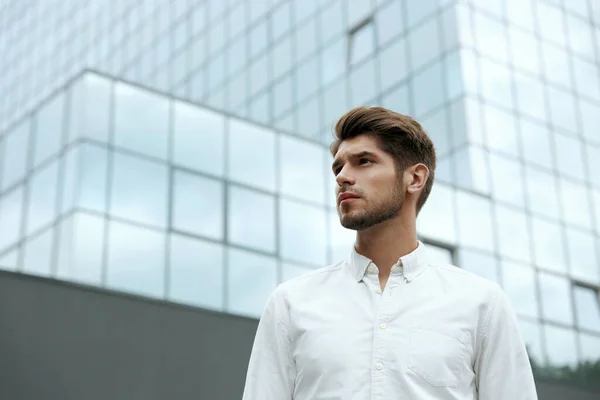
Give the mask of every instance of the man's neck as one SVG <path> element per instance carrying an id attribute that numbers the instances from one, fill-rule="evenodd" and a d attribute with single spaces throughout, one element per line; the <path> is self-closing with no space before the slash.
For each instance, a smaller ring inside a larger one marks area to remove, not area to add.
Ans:
<path id="1" fill-rule="evenodd" d="M 358 231 L 355 244 L 355 248 L 357 252 L 373 261 L 378 268 L 381 276 L 388 277 L 393 265 L 403 256 L 410 253 L 416 249 L 418 245 L 416 234 L 416 224 L 413 218 L 405 222 L 401 217 L 398 217 L 362 231 Z"/>

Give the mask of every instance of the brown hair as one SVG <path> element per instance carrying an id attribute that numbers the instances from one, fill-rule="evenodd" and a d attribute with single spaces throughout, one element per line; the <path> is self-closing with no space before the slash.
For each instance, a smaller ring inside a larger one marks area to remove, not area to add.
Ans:
<path id="1" fill-rule="evenodd" d="M 382 107 L 358 107 L 349 111 L 340 118 L 335 127 L 335 140 L 330 146 L 330 152 L 334 157 L 343 141 L 362 135 L 372 135 L 376 138 L 382 150 L 394 157 L 399 177 L 406 168 L 421 162 L 429 168 L 429 175 L 416 206 L 417 214 L 421 209 L 431 192 L 436 164 L 436 155 L 433 143 L 421 125 L 411 117 L 397 113 Z"/>

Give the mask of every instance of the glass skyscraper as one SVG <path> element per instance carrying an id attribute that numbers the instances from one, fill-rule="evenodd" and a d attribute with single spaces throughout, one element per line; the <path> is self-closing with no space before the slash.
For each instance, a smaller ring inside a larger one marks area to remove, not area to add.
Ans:
<path id="1" fill-rule="evenodd" d="M 555 376 L 600 360 L 600 3 L 590 0 L 95 0 L 0 0 L 0 268 L 88 284 L 258 318 L 270 292 L 278 283 L 345 257 L 353 241 L 353 232 L 340 228 L 335 206 L 329 151 L 332 124 L 346 111 L 357 105 L 379 105 L 413 116 L 427 129 L 438 150 L 438 166 L 433 191 L 418 220 L 418 233 L 439 262 L 451 263 L 500 283 L 512 301 L 536 369 Z"/>

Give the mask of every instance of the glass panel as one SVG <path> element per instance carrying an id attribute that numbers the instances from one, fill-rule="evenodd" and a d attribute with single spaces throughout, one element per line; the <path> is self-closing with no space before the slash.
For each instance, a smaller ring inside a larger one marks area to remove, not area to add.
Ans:
<path id="1" fill-rule="evenodd" d="M 526 167 L 527 185 L 527 199 L 532 213 L 541 215 L 556 219 L 559 218 L 557 192 L 555 177 L 551 174 L 534 168 Z"/>
<path id="2" fill-rule="evenodd" d="M 56 206 L 58 175 L 58 160 L 56 160 L 40 171 L 35 172 L 29 183 L 29 204 L 27 218 L 27 224 L 26 235 L 30 235 L 40 228 L 50 223 L 56 216 L 57 211 Z"/>
<path id="3" fill-rule="evenodd" d="M 250 56 L 251 58 L 259 54 L 266 48 L 268 40 L 267 37 L 267 25 L 265 20 L 252 28 L 249 33 L 250 35 Z"/>
<path id="4" fill-rule="evenodd" d="M 91 73 L 86 73 L 82 79 L 73 86 L 71 91 L 69 120 L 70 124 L 69 131 L 69 142 L 79 137 L 86 137 L 98 140 L 104 142 L 108 142 L 109 132 L 111 92 L 112 86 L 111 81 L 107 79 Z"/>
<path id="5" fill-rule="evenodd" d="M 538 317 L 538 305 L 536 293 L 535 274 L 535 269 L 525 265 L 507 261 L 501 261 L 501 267 L 503 288 L 506 292 L 516 312 L 519 314 L 536 318 Z"/>
<path id="6" fill-rule="evenodd" d="M 568 131 L 575 132 L 577 131 L 577 123 L 575 111 L 575 99 L 571 93 L 554 87 L 548 84 L 547 90 L 550 107 L 550 114 L 555 127 L 564 129 Z"/>
<path id="7" fill-rule="evenodd" d="M 513 108 L 512 95 L 512 84 L 508 68 L 495 62 L 480 57 L 479 62 L 481 78 L 481 93 L 485 100 L 489 101 L 489 103 L 511 109 Z"/>
<path id="8" fill-rule="evenodd" d="M 172 234 L 170 238 L 170 258 L 168 300 L 170 300 L 217 310 L 223 310 L 224 270 L 224 250 L 222 245 L 197 240 L 183 236 Z"/>
<path id="9" fill-rule="evenodd" d="M 489 159 L 490 163 L 490 169 L 492 180 L 492 188 L 494 198 L 500 201 L 506 202 L 521 208 L 524 208 L 524 194 L 523 185 L 515 178 L 523 176 L 523 170 L 521 164 L 515 160 L 499 156 L 491 152 Z"/>
<path id="10" fill-rule="evenodd" d="M 585 146 L 587 158 L 587 176 L 590 182 L 594 185 L 600 187 L 600 174 L 595 172 L 600 171 L 600 148 L 589 144 Z"/>
<path id="11" fill-rule="evenodd" d="M 13 271 L 17 270 L 18 260 L 18 250 L 16 248 L 0 256 L 0 270 L 4 270 Z"/>
<path id="12" fill-rule="evenodd" d="M 510 48 L 512 52 L 512 61 L 516 68 L 519 68 L 538 75 L 541 73 L 541 68 L 538 49 L 538 41 L 533 34 L 511 27 L 509 27 Z"/>
<path id="13" fill-rule="evenodd" d="M 289 31 L 291 27 L 291 3 L 285 3 L 278 7 L 272 11 L 271 18 L 271 30 L 272 40 L 275 41 L 281 36 Z M 241 5 L 245 5 L 243 2 Z M 229 25 L 231 30 L 231 23 L 230 25 Z"/>
<path id="14" fill-rule="evenodd" d="M 426 131 L 433 142 L 438 157 L 441 155 L 446 154 L 450 149 L 450 135 L 447 111 L 447 108 L 441 108 L 419 121 L 420 123 Z"/>
<path id="15" fill-rule="evenodd" d="M 316 50 L 317 44 L 317 36 L 315 19 L 309 19 L 299 27 L 296 31 L 295 39 L 296 57 L 296 61 L 301 61 Z"/>
<path id="16" fill-rule="evenodd" d="M 279 209 L 280 211 L 279 227 L 280 231 L 280 250 L 282 258 L 323 266 L 327 263 L 326 238 L 326 216 L 324 208 L 318 208 L 293 202 L 285 199 L 280 199 Z"/>
<path id="17" fill-rule="evenodd" d="M 78 190 L 76 205 L 86 209 L 103 213 L 106 212 L 106 194 L 107 182 L 108 160 L 108 152 L 106 148 L 84 143 L 83 143 L 77 153 L 79 157 L 78 180 L 77 184 Z"/>
<path id="18" fill-rule="evenodd" d="M 328 40 L 341 34 L 344 28 L 343 18 L 339 17 L 344 14 L 341 0 L 331 0 L 324 10 L 320 11 L 317 15 L 320 20 L 320 37 L 322 43 L 326 43 Z"/>
<path id="19" fill-rule="evenodd" d="M 23 272 L 28 274 L 44 276 L 50 276 L 52 267 L 52 252 L 54 233 L 54 228 L 49 228 L 42 233 L 27 241 L 24 247 Z"/>
<path id="20" fill-rule="evenodd" d="M 415 117 L 419 118 L 443 104 L 444 99 L 443 92 L 444 94 L 443 86 L 441 62 L 437 62 L 419 72 L 415 75 L 412 83 L 413 85 L 414 107 Z"/>
<path id="21" fill-rule="evenodd" d="M 371 2 L 367 1 L 359 0 L 346 0 L 348 25 L 351 27 L 358 24 L 367 17 L 368 17 L 371 11 Z"/>
<path id="22" fill-rule="evenodd" d="M 356 237 L 356 231 L 344 228 L 340 223 L 338 212 L 333 211 L 328 213 L 329 215 L 329 229 L 330 251 L 331 251 L 329 263 L 335 263 L 347 259 L 354 245 Z"/>
<path id="23" fill-rule="evenodd" d="M 600 144 L 600 135 L 597 134 L 600 130 L 600 107 L 592 103 L 586 101 L 582 99 L 578 99 L 581 115 L 581 122 L 583 134 L 586 140 L 590 142 Z"/>
<path id="24" fill-rule="evenodd" d="M 485 121 L 485 126 L 488 146 L 492 149 L 501 152 L 515 156 L 518 156 L 517 122 L 514 114 L 507 112 L 495 107 L 482 104 Z"/>
<path id="25" fill-rule="evenodd" d="M 168 99 L 144 90 L 138 89 L 122 83 L 115 83 L 115 128 L 114 141 L 115 145 L 131 150 L 140 152 L 147 155 L 166 159 L 168 150 L 169 116 L 169 103 Z"/>
<path id="26" fill-rule="evenodd" d="M 520 332 L 525 343 L 528 354 L 534 368 L 545 364 L 545 357 L 542 349 L 541 330 L 539 323 L 527 321 L 519 319 L 519 324 Z"/>
<path id="27" fill-rule="evenodd" d="M 457 191 L 457 211 L 458 217 L 457 222 L 459 239 L 459 243 L 463 245 L 476 247 L 485 250 L 491 250 L 494 248 L 493 241 L 493 233 L 491 217 L 492 212 L 490 202 L 482 197 L 461 191 Z"/>
<path id="28" fill-rule="evenodd" d="M 597 72 L 597 66 L 593 63 L 585 61 L 577 57 L 572 57 L 572 59 L 576 89 L 579 94 L 590 97 L 597 101 L 600 100 L 600 83 Z"/>
<path id="29" fill-rule="evenodd" d="M 566 51 L 546 42 L 541 42 L 543 61 L 542 65 L 545 67 L 545 76 L 549 82 L 563 86 L 570 87 L 571 85 L 571 80 L 569 66 L 569 57 Z"/>
<path id="30" fill-rule="evenodd" d="M 557 151 L 557 165 L 560 174 L 572 177 L 575 179 L 582 181 L 585 179 L 585 174 L 584 170 L 582 144 L 577 138 L 568 137 L 558 133 L 554 135 L 556 141 L 555 142 L 556 148 L 560 151 Z"/>
<path id="31" fill-rule="evenodd" d="M 389 92 L 382 96 L 382 106 L 389 109 L 402 114 L 406 115 L 410 114 L 410 102 L 408 88 L 406 84 L 403 84 L 393 89 Z"/>
<path id="32" fill-rule="evenodd" d="M 406 53 L 406 45 L 404 39 L 399 39 L 378 53 L 379 59 L 379 65 L 381 90 L 384 91 L 406 78 L 409 72 L 408 67 Z"/>
<path id="33" fill-rule="evenodd" d="M 223 223 L 223 209 L 224 203 L 223 182 L 175 170 L 173 176 L 172 228 L 217 239 L 222 239 L 224 234 Z"/>
<path id="34" fill-rule="evenodd" d="M 347 47 L 345 38 L 341 38 L 332 43 L 324 49 L 321 54 L 321 84 L 324 86 L 333 81 L 340 76 L 346 71 L 347 59 L 346 55 Z"/>
<path id="35" fill-rule="evenodd" d="M 290 36 L 287 36 L 274 46 L 272 56 L 273 61 L 272 66 L 273 79 L 281 76 L 290 70 L 291 66 L 292 54 L 292 47 L 291 40 Z"/>
<path id="36" fill-rule="evenodd" d="M 546 107 L 543 82 L 538 78 L 533 78 L 527 75 L 515 71 L 514 75 L 517 98 L 517 105 L 520 112 L 527 116 L 538 119 L 542 121 L 546 121 Z"/>
<path id="37" fill-rule="evenodd" d="M 348 100 L 346 80 L 345 79 L 341 79 L 323 91 L 323 116 L 326 127 L 330 130 L 331 128 L 336 122 L 348 109 Z"/>
<path id="38" fill-rule="evenodd" d="M 266 190 L 275 191 L 275 159 L 276 149 L 275 136 L 274 132 L 240 120 L 231 119 L 229 123 L 228 158 L 228 176 L 232 179 L 244 183 L 257 186 Z"/>
<path id="39" fill-rule="evenodd" d="M 296 264 L 288 263 L 282 263 L 281 267 L 282 269 L 282 276 L 283 278 L 282 283 L 287 281 L 303 275 L 308 273 L 313 270 L 306 266 Z"/>
<path id="40" fill-rule="evenodd" d="M 110 221 L 109 228 L 107 278 L 107 286 L 112 289 L 153 297 L 162 298 L 164 294 L 164 285 L 165 239 L 164 234 L 115 221 Z"/>
<path id="41" fill-rule="evenodd" d="M 309 60 L 298 66 L 295 74 L 296 94 L 297 103 L 300 103 L 312 95 L 318 90 L 319 76 L 319 66 L 317 57 L 311 57 Z"/>
<path id="42" fill-rule="evenodd" d="M 64 108 L 65 102 L 65 97 L 64 92 L 61 92 L 41 107 L 37 114 L 35 129 L 33 164 L 34 168 L 38 166 L 52 156 L 58 153 L 61 147 L 63 141 L 65 112 Z"/>
<path id="43" fill-rule="evenodd" d="M 176 101 L 173 108 L 174 124 L 173 159 L 174 163 L 216 175 L 221 177 L 224 172 L 224 132 L 225 119 L 223 115 L 215 112 L 190 105 L 182 102 Z"/>
<path id="44" fill-rule="evenodd" d="M 230 242 L 236 244 L 255 248 L 269 252 L 274 252 L 276 247 L 275 220 L 275 200 L 273 196 L 242 188 L 230 186 L 228 200 L 228 237 Z"/>
<path id="45" fill-rule="evenodd" d="M 293 97 L 293 92 L 292 81 L 291 76 L 287 76 L 278 83 L 273 87 L 273 111 L 275 118 L 279 117 L 287 111 L 292 107 Z"/>
<path id="46" fill-rule="evenodd" d="M 572 306 L 570 292 L 570 285 L 568 280 L 562 277 L 540 272 L 538 276 L 540 289 L 542 312 L 543 317 L 550 320 L 571 325 L 573 323 Z"/>
<path id="47" fill-rule="evenodd" d="M 582 333 L 579 333 L 580 351 L 581 361 L 586 362 L 596 363 L 597 364 L 600 359 L 600 337 L 595 335 L 594 336 Z M 593 376 L 592 376 L 588 378 L 592 381 L 588 383 L 598 384 L 598 380 Z"/>
<path id="48" fill-rule="evenodd" d="M 274 258 L 268 257 L 245 251 L 230 248 L 228 251 L 228 265 L 229 269 L 228 280 L 229 289 L 228 293 L 227 312 L 253 317 L 260 317 L 270 295 L 277 285 L 277 263 Z"/>
<path id="49" fill-rule="evenodd" d="M 0 197 L 0 251 L 1 251 L 19 240 L 20 236 L 24 196 L 23 186 L 19 186 L 8 193 Z"/>
<path id="50" fill-rule="evenodd" d="M 565 36 L 565 26 L 563 16 L 561 10 L 555 7 L 542 2 L 537 3 L 537 19 L 539 26 L 539 30 L 542 37 L 552 41 L 559 45 L 564 46 L 566 45 Z"/>
<path id="51" fill-rule="evenodd" d="M 506 0 L 506 7 L 507 15 L 509 22 L 532 31 L 535 31 L 535 25 L 532 4 L 530 0 L 525 1 L 521 0 Z"/>
<path id="52" fill-rule="evenodd" d="M 411 58 L 411 64 L 413 71 L 418 71 L 439 56 L 441 52 L 440 34 L 438 29 L 439 25 L 439 18 L 431 18 L 424 23 L 413 29 L 408 34 L 408 40 Z M 424 47 L 423 43 L 428 43 L 428 45 Z"/>
<path id="53" fill-rule="evenodd" d="M 573 330 L 553 326 L 549 325 L 545 325 L 544 328 L 548 358 L 548 362 L 550 366 L 555 368 L 574 367 L 577 365 L 577 351 L 574 332 Z"/>
<path id="54" fill-rule="evenodd" d="M 536 124 L 523 119 L 519 119 L 521 131 L 520 137 L 522 141 L 523 155 L 524 162 L 538 165 L 550 169 L 552 169 L 554 165 L 550 140 L 551 135 L 547 128 L 541 125 Z"/>
<path id="55" fill-rule="evenodd" d="M 522 212 L 515 211 L 512 209 L 504 207 L 500 205 L 495 205 L 496 213 L 498 241 L 499 252 L 506 257 L 521 260 L 529 263 L 531 259 L 530 249 L 529 234 L 527 216 Z"/>
<path id="56" fill-rule="evenodd" d="M 454 191 L 452 187 L 434 183 L 432 190 L 417 219 L 417 232 L 422 236 L 452 244 L 456 243 L 456 216 L 454 211 Z"/>
<path id="57" fill-rule="evenodd" d="M 492 281 L 498 283 L 497 259 L 490 253 L 464 249 L 460 249 L 458 253 L 459 267 L 476 274 L 484 278 Z"/>
<path id="58" fill-rule="evenodd" d="M 597 291 L 589 288 L 578 286 L 573 286 L 574 294 L 575 308 L 577 319 L 577 324 L 580 328 L 600 332 L 600 300 Z"/>
<path id="59" fill-rule="evenodd" d="M 572 276 L 584 281 L 600 284 L 600 265 L 597 258 L 595 248 L 594 237 L 592 232 L 584 232 L 566 227 L 570 270 Z"/>
<path id="60" fill-rule="evenodd" d="M 3 157 L 4 161 L 0 171 L 2 174 L 1 184 L 2 184 L 0 192 L 5 190 L 24 178 L 26 173 L 29 147 L 29 141 L 31 125 L 30 120 L 28 118 L 15 127 L 13 131 L 5 134 L 4 139 L 4 150 Z"/>
<path id="61" fill-rule="evenodd" d="M 451 156 L 454 166 L 454 171 L 457 171 L 456 182 L 457 186 L 461 188 L 487 194 L 490 190 L 488 167 L 488 158 L 489 154 L 487 150 L 478 147 L 468 146 L 458 150 Z"/>
<path id="62" fill-rule="evenodd" d="M 287 136 L 282 135 L 279 139 L 280 153 L 280 189 L 283 194 L 291 197 L 323 204 L 325 197 L 324 191 L 325 185 L 323 171 L 326 171 L 325 158 L 327 155 L 321 146 Z"/>
<path id="63" fill-rule="evenodd" d="M 402 4 L 399 0 L 389 2 L 378 10 L 375 15 L 375 21 L 377 29 L 377 37 L 380 47 L 402 33 L 404 29 L 403 20 L 404 22 Z"/>
<path id="64" fill-rule="evenodd" d="M 60 231 L 57 267 L 57 279 L 70 280 L 100 287 L 102 280 L 102 271 L 104 251 L 105 219 L 83 213 L 77 213 L 62 221 L 59 227 Z"/>
<path id="65" fill-rule="evenodd" d="M 496 58 L 498 61 L 506 63 L 508 60 L 508 45 L 506 39 L 506 26 L 497 19 L 489 17 L 479 12 L 473 12 L 473 22 L 477 47 L 479 53 L 491 58 Z M 484 4 L 487 2 L 479 2 L 478 5 Z"/>
<path id="66" fill-rule="evenodd" d="M 375 30 L 372 23 L 369 23 L 352 34 L 350 38 L 351 42 L 350 55 L 350 65 L 357 65 L 361 61 L 372 56 L 375 48 Z"/>
<path id="67" fill-rule="evenodd" d="M 429 244 L 426 244 L 427 252 L 427 260 L 435 265 L 453 265 L 453 258 L 451 249 L 444 248 Z"/>
<path id="68" fill-rule="evenodd" d="M 165 165 L 160 164 L 135 157 L 115 152 L 113 156 L 113 167 L 110 209 L 110 213 L 115 216 L 143 223 L 156 225 L 165 228 L 167 219 L 167 199 L 168 171 Z"/>
<path id="69" fill-rule="evenodd" d="M 533 243 L 535 258 L 535 263 L 540 267 L 558 272 L 567 273 L 567 266 L 565 254 L 564 242 L 561 228 L 558 224 L 534 217 L 532 217 L 532 229 Z"/>
<path id="70" fill-rule="evenodd" d="M 296 132 L 303 136 L 314 138 L 318 133 L 320 125 L 320 117 L 319 119 L 321 105 L 318 97 L 314 97 L 296 109 L 297 123 L 297 127 Z"/>
<path id="71" fill-rule="evenodd" d="M 423 0 L 416 2 L 411 2 L 409 6 L 406 7 L 408 18 L 408 26 L 412 28 L 424 19 L 435 12 L 437 8 L 436 0 Z"/>
<path id="72" fill-rule="evenodd" d="M 361 105 L 368 105 L 373 102 L 377 94 L 376 76 L 374 59 L 372 58 L 352 70 L 350 74 L 350 88 L 352 104 L 356 106 Z"/>

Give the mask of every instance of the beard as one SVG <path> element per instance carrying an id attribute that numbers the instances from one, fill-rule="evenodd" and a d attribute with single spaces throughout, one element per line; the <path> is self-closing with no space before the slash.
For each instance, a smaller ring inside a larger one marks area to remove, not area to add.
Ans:
<path id="1" fill-rule="evenodd" d="M 373 203 L 362 209 L 352 210 L 355 205 L 351 203 L 337 207 L 341 225 L 345 228 L 358 231 L 367 229 L 398 216 L 400 210 L 403 204 L 404 192 L 401 187 L 393 186 L 378 203 Z M 342 208 L 346 208 L 347 213 L 343 214 L 341 211 Z M 365 201 L 367 200 L 361 197 L 361 200 Z"/>

